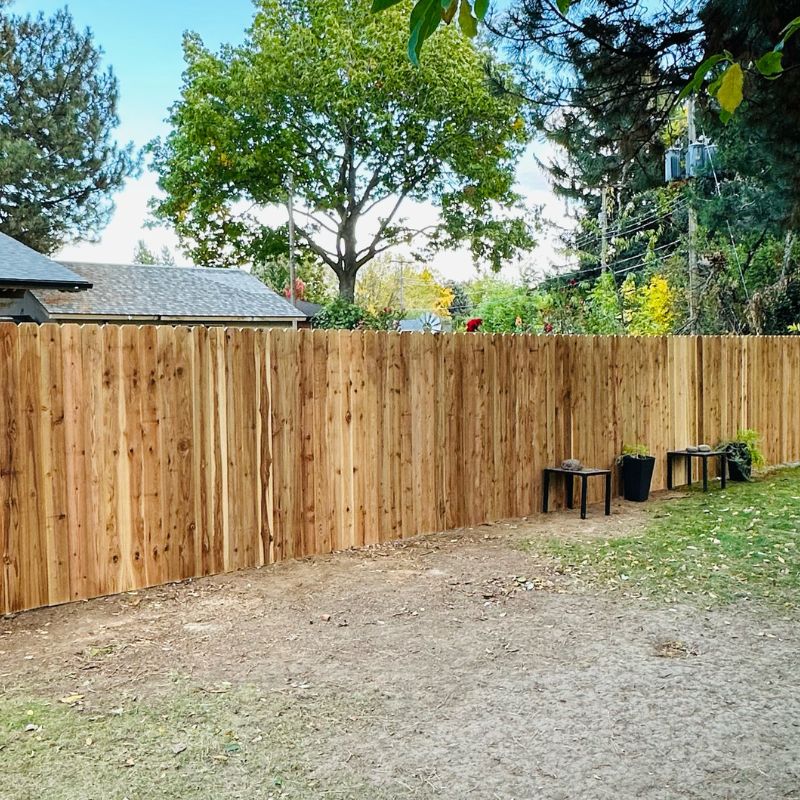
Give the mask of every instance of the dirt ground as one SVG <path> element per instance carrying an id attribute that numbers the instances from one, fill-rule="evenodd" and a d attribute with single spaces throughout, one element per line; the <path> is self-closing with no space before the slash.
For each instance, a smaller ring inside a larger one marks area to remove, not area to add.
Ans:
<path id="1" fill-rule="evenodd" d="M 609 520 L 595 508 L 586 522 L 564 512 L 425 537 L 402 543 L 33 612 L 0 621 L 0 700 L 23 715 L 0 731 L 0 796 L 5 800 L 36 798 L 323 798 L 615 798 L 800 798 L 800 630 L 796 619 L 748 606 L 707 609 L 666 606 L 585 590 L 553 571 L 547 560 L 518 548 L 518 542 L 538 536 L 615 535 L 642 525 L 642 512 L 620 503 Z M 142 709 L 123 732 L 112 727 L 101 749 L 104 720 L 125 716 L 134 707 Z M 37 724 L 34 699 L 57 715 Z"/>

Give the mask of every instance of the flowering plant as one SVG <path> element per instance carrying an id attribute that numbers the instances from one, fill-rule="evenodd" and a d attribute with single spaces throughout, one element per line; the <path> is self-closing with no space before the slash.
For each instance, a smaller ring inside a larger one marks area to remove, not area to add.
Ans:
<path id="1" fill-rule="evenodd" d="M 302 301 L 305 297 L 306 284 L 301 278 L 297 277 L 295 279 L 295 298 Z M 291 294 L 291 289 L 288 283 L 283 293 L 286 298 L 290 300 Z"/>

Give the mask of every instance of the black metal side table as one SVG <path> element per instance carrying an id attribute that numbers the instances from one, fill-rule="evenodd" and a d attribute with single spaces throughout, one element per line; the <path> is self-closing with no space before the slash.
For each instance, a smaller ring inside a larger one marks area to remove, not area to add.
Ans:
<path id="1" fill-rule="evenodd" d="M 680 450 L 667 451 L 667 489 L 673 489 L 673 463 L 676 458 L 685 458 L 687 474 L 687 485 L 692 485 L 692 458 L 699 458 L 702 462 L 702 471 L 703 491 L 708 492 L 708 458 L 718 458 L 720 463 L 721 488 L 726 488 L 727 456 L 726 451 L 689 451 L 684 449 Z"/>
<path id="2" fill-rule="evenodd" d="M 549 500 L 549 487 L 551 474 L 560 474 L 565 476 L 566 503 L 568 508 L 573 509 L 573 503 L 574 477 L 581 477 L 581 518 L 586 520 L 587 492 L 588 478 L 597 475 L 605 475 L 605 515 L 611 515 L 611 469 L 583 468 L 579 470 L 569 470 L 559 467 L 544 468 L 543 487 L 543 513 L 547 513 Z"/>

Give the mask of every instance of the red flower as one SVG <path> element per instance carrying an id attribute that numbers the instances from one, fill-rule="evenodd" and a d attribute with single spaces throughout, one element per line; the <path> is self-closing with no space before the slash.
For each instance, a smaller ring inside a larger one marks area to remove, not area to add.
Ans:
<path id="1" fill-rule="evenodd" d="M 577 286 L 578 282 L 577 279 L 573 278 L 571 280 L 570 278 L 569 285 L 570 287 L 574 287 Z"/>
<path id="2" fill-rule="evenodd" d="M 479 329 L 482 324 L 482 318 L 472 318 L 466 322 L 466 332 L 475 332 Z"/>
<path id="3" fill-rule="evenodd" d="M 551 333 L 554 329 L 552 324 L 548 322 L 544 322 L 544 329 L 545 333 Z"/>
<path id="4" fill-rule="evenodd" d="M 303 280 L 296 276 L 295 281 L 295 299 L 299 300 L 303 300 L 305 295 L 305 290 L 306 286 Z M 291 296 L 291 292 L 290 287 L 287 283 L 283 293 L 288 300 Z"/>

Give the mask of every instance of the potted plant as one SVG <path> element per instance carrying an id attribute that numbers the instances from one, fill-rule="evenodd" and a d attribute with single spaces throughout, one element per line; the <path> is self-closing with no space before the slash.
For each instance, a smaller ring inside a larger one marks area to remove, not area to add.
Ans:
<path id="1" fill-rule="evenodd" d="M 626 500 L 638 502 L 645 502 L 649 496 L 652 478 L 655 465 L 655 457 L 649 455 L 646 445 L 638 444 L 623 446 L 622 455 L 616 460 L 621 468 L 623 488 L 623 495 Z"/>
<path id="2" fill-rule="evenodd" d="M 758 445 L 760 437 L 757 431 L 748 429 L 738 431 L 735 439 L 730 441 L 722 442 L 719 447 L 726 451 L 729 476 L 732 481 L 751 481 L 752 469 L 763 467 L 766 463 L 763 454 Z"/>

